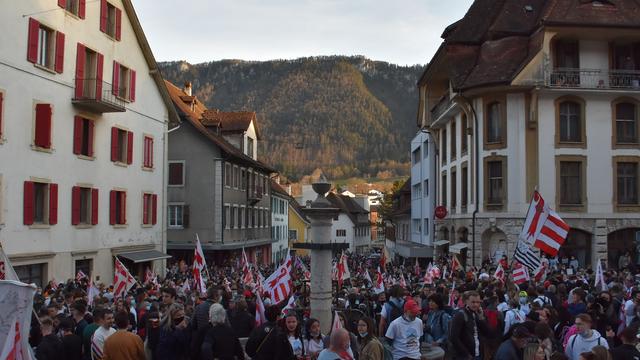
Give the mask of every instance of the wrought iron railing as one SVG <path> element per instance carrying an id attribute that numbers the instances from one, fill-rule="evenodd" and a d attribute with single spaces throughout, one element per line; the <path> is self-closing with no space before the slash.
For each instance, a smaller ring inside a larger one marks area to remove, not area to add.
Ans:
<path id="1" fill-rule="evenodd" d="M 640 90 L 640 71 L 630 70 L 584 69 L 586 68 L 554 68 L 545 71 L 545 86 L 556 88 L 572 88 L 595 89 L 635 89 Z"/>
<path id="2" fill-rule="evenodd" d="M 111 107 L 125 109 L 125 102 L 123 99 L 115 95 L 120 93 L 122 89 L 118 89 L 114 91 L 113 86 L 109 83 L 93 78 L 75 78 L 75 91 L 73 101 L 76 102 L 91 102 L 102 103 L 111 106 Z"/>

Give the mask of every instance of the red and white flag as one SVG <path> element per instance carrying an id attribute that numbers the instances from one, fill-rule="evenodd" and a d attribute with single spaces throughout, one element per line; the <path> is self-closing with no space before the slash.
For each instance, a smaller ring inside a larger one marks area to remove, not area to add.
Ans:
<path id="1" fill-rule="evenodd" d="M 337 271 L 336 275 L 339 287 L 343 287 L 342 286 L 343 281 L 350 278 L 350 273 L 347 262 L 347 257 L 343 252 L 336 266 Z"/>
<path id="2" fill-rule="evenodd" d="M 403 273 L 401 273 L 400 278 L 399 284 L 402 288 L 406 288 L 407 286 L 407 284 Z"/>
<path id="3" fill-rule="evenodd" d="M 266 319 L 265 312 L 265 307 L 261 298 L 261 294 L 259 293 L 257 294 L 256 295 L 256 304 L 255 319 L 255 323 L 256 327 L 257 327 L 261 325 L 267 321 Z"/>
<path id="4" fill-rule="evenodd" d="M 418 260 L 418 259 L 416 256 L 416 261 L 414 267 L 414 272 L 416 276 L 420 276 L 421 272 L 421 269 Z"/>
<path id="5" fill-rule="evenodd" d="M 454 254 L 452 255 L 451 268 L 451 273 L 452 275 L 461 268 L 461 265 L 456 255 Z"/>
<path id="6" fill-rule="evenodd" d="M 276 269 L 276 271 L 267 278 L 263 284 L 264 291 L 269 293 L 270 297 L 274 304 L 276 304 L 287 299 L 291 291 L 291 259 L 288 255 L 286 261 Z"/>
<path id="7" fill-rule="evenodd" d="M 340 318 L 337 311 L 334 311 L 334 317 L 332 327 L 332 331 L 335 330 L 337 330 L 343 328 Z"/>
<path id="8" fill-rule="evenodd" d="M 90 281 L 88 289 L 87 288 L 88 305 L 93 305 L 93 304 L 95 297 L 99 296 L 100 294 L 99 290 L 98 289 L 93 281 Z"/>
<path id="9" fill-rule="evenodd" d="M 264 293 L 263 284 L 265 281 L 264 277 L 258 269 L 256 269 L 257 280 L 254 288 L 254 292 L 257 293 L 262 294 Z"/>
<path id="10" fill-rule="evenodd" d="M 454 291 L 455 293 L 455 281 L 453 281 L 452 285 L 451 290 L 449 293 L 448 305 L 449 307 L 454 308 L 455 304 Z"/>
<path id="11" fill-rule="evenodd" d="M 534 192 L 520 237 L 524 242 L 537 248 L 552 256 L 556 256 L 560 248 L 564 242 L 570 229 L 567 223 L 563 221 L 561 217 L 547 205 L 541 195 L 536 190 Z"/>
<path id="12" fill-rule="evenodd" d="M 35 285 L 28 285 L 18 281 L 0 280 L 0 304 L 0 318 L 4 327 L 3 331 L 0 334 L 0 359 L 21 360 L 30 360 L 33 358 L 28 341 L 32 314 L 33 312 L 32 304 L 36 289 Z"/>
<path id="13" fill-rule="evenodd" d="M 294 310 L 295 308 L 295 296 L 292 295 L 289 300 L 285 307 L 282 310 L 282 314 L 286 314 L 288 310 Z"/>
<path id="14" fill-rule="evenodd" d="M 242 248 L 242 259 L 241 266 L 242 264 L 243 282 L 245 284 L 252 284 L 254 283 L 253 274 L 251 270 L 251 266 L 249 262 L 246 254 L 244 248 Z"/>
<path id="15" fill-rule="evenodd" d="M 113 286 L 114 288 L 114 297 L 118 298 L 123 296 L 135 285 L 136 281 L 135 279 L 121 262 L 116 257 L 115 262 L 115 270 Z"/>
<path id="16" fill-rule="evenodd" d="M 376 281 L 374 285 L 374 293 L 378 294 L 384 292 L 385 288 L 382 274 L 380 270 L 380 267 L 378 267 L 376 275 Z"/>
<path id="17" fill-rule="evenodd" d="M 597 262 L 596 275 L 595 280 L 594 287 L 596 287 L 600 286 L 602 291 L 607 291 L 608 289 L 607 285 L 604 279 L 603 269 L 602 264 L 602 260 L 598 259 Z"/>
<path id="18" fill-rule="evenodd" d="M 206 287 L 203 276 L 203 273 L 206 268 L 206 264 L 204 255 L 198 235 L 196 233 L 196 247 L 194 251 L 194 255 L 193 266 L 192 270 L 196 288 L 197 288 L 200 294 L 206 294 Z"/>
<path id="19" fill-rule="evenodd" d="M 368 281 L 371 286 L 375 285 L 371 277 L 370 276 L 368 269 L 364 269 L 364 279 Z"/>
<path id="20" fill-rule="evenodd" d="M 519 285 L 520 284 L 524 283 L 530 280 L 529 274 L 527 268 L 523 265 L 519 263 L 518 262 L 512 272 L 513 280 L 514 283 Z"/>
<path id="21" fill-rule="evenodd" d="M 497 268 L 494 274 L 494 278 L 504 282 L 505 278 L 505 272 L 501 264 L 499 263 Z"/>
<path id="22" fill-rule="evenodd" d="M 426 284 L 433 284 L 433 279 L 432 270 L 433 266 L 431 262 L 430 262 L 428 266 L 424 276 L 423 281 Z"/>
<path id="23" fill-rule="evenodd" d="M 80 281 L 84 278 L 87 278 L 87 276 L 82 270 L 78 270 L 76 277 L 77 282 L 78 281 Z"/>
<path id="24" fill-rule="evenodd" d="M 0 280 L 9 280 L 20 281 L 12 266 L 1 245 L 0 246 Z"/>

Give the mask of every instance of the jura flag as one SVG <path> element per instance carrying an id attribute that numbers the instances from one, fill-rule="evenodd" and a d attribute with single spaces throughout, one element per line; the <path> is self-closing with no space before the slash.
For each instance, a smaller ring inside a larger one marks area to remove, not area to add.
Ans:
<path id="1" fill-rule="evenodd" d="M 376 281 L 374 285 L 374 293 L 378 294 L 384 292 L 385 290 L 384 282 L 383 279 L 382 274 L 379 267 L 378 267 L 376 275 Z"/>
<path id="2" fill-rule="evenodd" d="M 273 304 L 279 303 L 287 298 L 291 290 L 290 284 L 291 280 L 290 274 L 291 264 L 290 257 L 287 257 L 287 261 L 283 265 L 279 266 L 273 274 L 267 278 L 263 284 L 264 291 L 269 293 Z"/>
<path id="3" fill-rule="evenodd" d="M 80 281 L 84 278 L 87 278 L 87 276 L 82 270 L 78 270 L 76 277 L 77 282 L 78 281 Z"/>
<path id="4" fill-rule="evenodd" d="M 115 270 L 113 286 L 114 288 L 114 297 L 118 298 L 124 296 L 133 286 L 136 282 L 135 278 L 131 275 L 124 265 L 116 258 L 115 263 Z"/>
<path id="5" fill-rule="evenodd" d="M 335 330 L 337 330 L 343 328 L 340 318 L 337 311 L 334 311 L 334 317 L 332 327 L 332 331 Z"/>
<path id="6" fill-rule="evenodd" d="M 512 273 L 514 283 L 519 285 L 528 281 L 529 281 L 529 274 L 527 268 L 523 265 L 519 263 L 518 262 Z"/>
<path id="7" fill-rule="evenodd" d="M 499 263 L 497 268 L 494 274 L 494 278 L 504 282 L 505 272 L 501 264 Z"/>
<path id="8" fill-rule="evenodd" d="M 196 233 L 196 247 L 194 251 L 193 269 L 192 270 L 196 288 L 199 290 L 200 294 L 206 294 L 206 286 L 203 277 L 203 273 L 206 268 L 206 264 L 204 255 L 198 235 Z"/>
<path id="9" fill-rule="evenodd" d="M 547 205 L 541 195 L 535 190 L 530 204 L 522 231 L 520 235 L 520 240 L 539 249 L 552 256 L 556 256 L 559 250 L 566 238 L 570 227 L 560 217 L 560 216 Z"/>
<path id="10" fill-rule="evenodd" d="M 266 322 L 265 309 L 264 305 L 262 301 L 260 293 L 256 294 L 256 302 L 255 321 L 256 327 L 258 327 L 264 323 Z"/>

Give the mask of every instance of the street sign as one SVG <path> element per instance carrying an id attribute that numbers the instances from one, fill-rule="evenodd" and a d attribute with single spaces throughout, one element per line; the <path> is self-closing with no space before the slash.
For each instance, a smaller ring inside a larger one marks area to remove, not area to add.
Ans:
<path id="1" fill-rule="evenodd" d="M 436 218 L 441 219 L 445 218 L 447 215 L 447 210 L 445 206 L 437 206 L 435 209 L 434 213 Z"/>

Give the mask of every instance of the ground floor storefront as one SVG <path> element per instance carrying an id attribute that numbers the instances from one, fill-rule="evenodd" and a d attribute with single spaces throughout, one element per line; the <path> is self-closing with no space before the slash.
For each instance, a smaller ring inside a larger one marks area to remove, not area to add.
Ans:
<path id="1" fill-rule="evenodd" d="M 208 265 L 234 265 L 242 256 L 242 246 L 238 246 L 230 249 L 222 249 L 203 245 L 203 251 L 205 255 L 205 259 Z M 272 255 L 272 246 L 270 242 L 266 244 L 261 244 L 253 245 L 249 243 L 244 246 L 245 252 L 250 263 L 261 265 L 267 265 L 271 263 Z M 173 256 L 172 261 L 183 261 L 187 264 L 191 264 L 194 256 L 194 248 L 188 249 L 182 249 L 170 248 L 168 254 Z"/>

